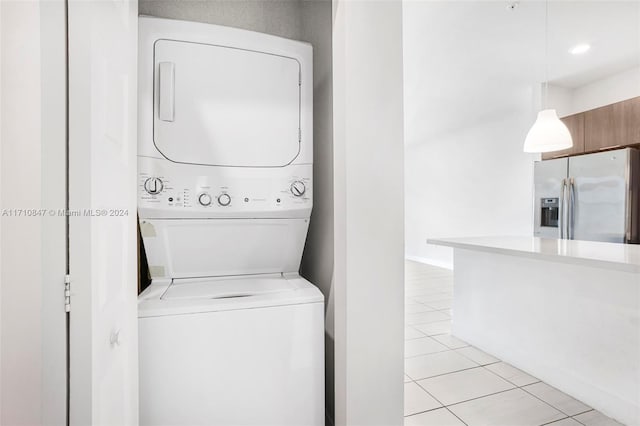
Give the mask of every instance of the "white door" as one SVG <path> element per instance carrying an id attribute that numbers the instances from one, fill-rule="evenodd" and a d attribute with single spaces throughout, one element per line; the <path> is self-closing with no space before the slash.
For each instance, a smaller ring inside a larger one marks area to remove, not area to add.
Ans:
<path id="1" fill-rule="evenodd" d="M 137 110 L 137 1 L 93 1 L 71 0 L 68 5 L 69 45 L 69 201 L 71 214 L 69 228 L 71 290 L 70 334 L 70 424 L 75 425 L 134 425 L 138 420 L 137 351 L 136 217 L 136 138 Z"/>
<path id="2" fill-rule="evenodd" d="M 0 293 L 1 305 L 0 326 L 0 425 L 32 425 L 63 426 L 66 422 L 66 337 L 67 333 L 64 288 L 67 261 L 66 244 L 66 218 L 56 212 L 65 210 L 66 202 L 66 21 L 64 0 L 0 1 L 0 61 L 1 65 L 0 94 L 2 106 L 0 113 L 1 167 L 0 197 L 2 234 L 0 240 Z"/>

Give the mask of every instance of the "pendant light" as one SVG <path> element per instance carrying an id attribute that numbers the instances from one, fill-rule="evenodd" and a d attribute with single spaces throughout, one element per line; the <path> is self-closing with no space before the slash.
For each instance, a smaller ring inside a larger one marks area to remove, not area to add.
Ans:
<path id="1" fill-rule="evenodd" d="M 544 109 L 539 112 L 535 122 L 527 134 L 524 145 L 524 152 L 534 153 L 551 152 L 571 148 L 573 145 L 572 137 L 567 127 L 559 118 L 555 109 Z M 548 0 L 545 3 L 545 84 L 544 105 L 548 108 L 548 4 Z"/>

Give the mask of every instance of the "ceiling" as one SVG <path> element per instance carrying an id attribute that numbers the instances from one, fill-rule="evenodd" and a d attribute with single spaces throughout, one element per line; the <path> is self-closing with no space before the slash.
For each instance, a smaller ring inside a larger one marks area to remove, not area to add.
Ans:
<path id="1" fill-rule="evenodd" d="M 432 1 L 404 0 L 404 15 L 405 112 L 408 122 L 416 124 L 406 128 L 406 143 L 424 141 L 458 128 L 472 125 L 487 118 L 502 115 L 516 108 L 533 107 L 533 91 L 545 78 L 545 64 L 548 64 L 549 82 L 558 86 L 573 88 L 640 65 L 640 1 L 548 1 L 548 61 L 545 61 L 545 1 L 521 0 L 513 11 L 507 6 L 514 2 L 500 1 Z M 571 55 L 568 50 L 579 43 L 590 43 L 591 50 L 580 56 Z"/>

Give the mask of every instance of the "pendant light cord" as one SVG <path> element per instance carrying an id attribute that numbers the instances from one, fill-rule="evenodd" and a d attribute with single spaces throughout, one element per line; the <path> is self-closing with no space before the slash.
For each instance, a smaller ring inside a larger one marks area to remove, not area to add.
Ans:
<path id="1" fill-rule="evenodd" d="M 545 3 L 545 89 L 544 98 L 543 109 L 548 109 L 548 95 L 549 77 L 548 73 L 549 69 L 548 46 L 548 6 L 549 2 L 546 0 Z"/>

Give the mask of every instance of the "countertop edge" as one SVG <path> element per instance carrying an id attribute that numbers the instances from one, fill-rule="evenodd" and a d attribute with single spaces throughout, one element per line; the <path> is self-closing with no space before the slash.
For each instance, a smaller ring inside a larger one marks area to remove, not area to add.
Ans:
<path id="1" fill-rule="evenodd" d="M 522 250 L 511 248 L 497 247 L 480 243 L 466 242 L 435 238 L 429 238 L 426 242 L 429 244 L 454 248 L 487 252 L 491 253 L 529 258 L 534 259 L 545 260 L 558 263 L 574 264 L 575 265 L 617 270 L 623 272 L 640 273 L 640 266 L 632 263 L 624 263 L 606 260 L 574 256 L 543 253 Z"/>

